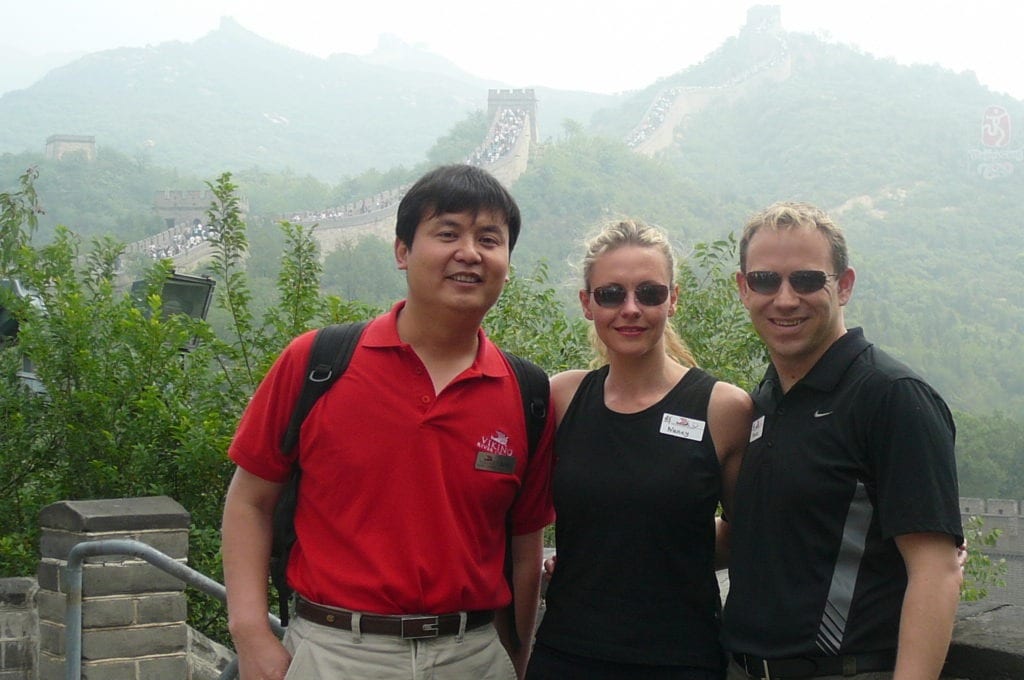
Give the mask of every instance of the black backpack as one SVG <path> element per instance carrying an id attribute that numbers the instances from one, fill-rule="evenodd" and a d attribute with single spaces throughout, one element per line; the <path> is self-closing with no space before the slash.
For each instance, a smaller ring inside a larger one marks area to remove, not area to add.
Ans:
<path id="1" fill-rule="evenodd" d="M 303 422 L 314 404 L 344 372 L 368 321 L 329 325 L 317 331 L 309 359 L 307 375 L 280 446 L 283 455 L 289 455 L 298 443 L 299 433 Z M 270 569 L 271 580 L 277 593 L 282 626 L 287 626 L 289 619 L 289 603 L 292 593 L 287 583 L 286 572 L 290 551 L 295 541 L 294 518 L 301 472 L 296 462 L 274 509 Z M 520 388 L 527 428 L 530 456 L 535 452 L 545 425 L 548 410 L 549 384 L 546 373 L 538 366 L 511 353 L 502 351 L 514 370 Z M 512 589 L 511 551 L 506 544 L 505 574 Z M 512 616 L 511 633 L 514 646 L 520 643 L 514 626 L 514 602 L 509 612 Z M 511 540 L 511 517 L 506 517 L 506 539 Z"/>

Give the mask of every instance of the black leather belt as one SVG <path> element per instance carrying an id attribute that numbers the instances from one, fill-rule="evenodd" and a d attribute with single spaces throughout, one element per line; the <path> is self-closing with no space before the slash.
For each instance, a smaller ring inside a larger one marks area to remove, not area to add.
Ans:
<path id="1" fill-rule="evenodd" d="M 359 620 L 359 628 L 362 633 L 394 636 L 406 639 L 419 639 L 458 634 L 461 626 L 461 615 L 457 613 L 438 615 L 418 615 L 390 616 L 362 614 Z M 297 615 L 311 622 L 344 630 L 352 630 L 353 613 L 347 610 L 320 605 L 298 597 L 296 604 Z M 465 630 L 471 630 L 490 623 L 494 617 L 493 610 L 467 611 Z"/>
<path id="2" fill-rule="evenodd" d="M 854 676 L 859 673 L 894 670 L 896 653 L 894 649 L 885 651 L 846 655 L 811 657 L 799 657 L 776 659 L 767 659 L 736 653 L 732 655 L 737 664 L 752 678 L 760 680 L 795 680 L 825 676 Z"/>

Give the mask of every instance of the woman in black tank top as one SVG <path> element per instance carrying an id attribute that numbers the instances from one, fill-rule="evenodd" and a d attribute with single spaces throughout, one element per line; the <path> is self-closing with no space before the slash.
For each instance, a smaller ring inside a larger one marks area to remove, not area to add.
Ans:
<path id="1" fill-rule="evenodd" d="M 593 371 L 568 371 L 552 377 L 552 395 L 557 423 L 554 493 L 558 555 L 527 676 L 528 680 L 602 679 L 717 680 L 724 677 L 725 661 L 718 639 L 720 604 L 716 575 L 716 509 L 720 501 L 728 512 L 735 480 L 749 434 L 752 409 L 749 396 L 738 387 L 717 381 L 701 370 L 669 323 L 678 297 L 673 254 L 663 231 L 629 219 L 606 226 L 589 244 L 583 261 L 584 289 L 578 294 L 586 318 L 592 321 L 600 367 Z"/>

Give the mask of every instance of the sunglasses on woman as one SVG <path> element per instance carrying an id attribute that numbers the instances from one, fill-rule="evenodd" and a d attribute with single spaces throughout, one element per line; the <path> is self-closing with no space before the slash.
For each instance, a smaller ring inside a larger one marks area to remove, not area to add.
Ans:
<path id="1" fill-rule="evenodd" d="M 838 278 L 839 274 L 831 274 L 818 270 L 796 270 L 787 275 L 790 286 L 797 294 L 811 294 L 824 288 L 829 278 Z M 752 271 L 745 274 L 745 278 L 749 288 L 758 294 L 775 294 L 782 285 L 782 277 L 778 272 L 770 271 Z"/>
<path id="2" fill-rule="evenodd" d="M 611 284 L 586 291 L 600 307 L 613 308 L 618 307 L 625 303 L 628 292 L 626 288 L 618 284 Z M 668 285 L 645 283 L 637 286 L 634 290 L 634 298 L 638 304 L 646 306 L 659 306 L 667 300 L 669 292 Z"/>

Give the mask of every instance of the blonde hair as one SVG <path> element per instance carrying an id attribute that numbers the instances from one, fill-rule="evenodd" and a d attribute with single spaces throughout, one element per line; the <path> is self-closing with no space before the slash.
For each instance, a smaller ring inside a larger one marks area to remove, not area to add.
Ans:
<path id="1" fill-rule="evenodd" d="M 606 224 L 597 234 L 585 243 L 585 251 L 581 264 L 585 290 L 590 290 L 590 276 L 596 260 L 603 255 L 624 246 L 633 246 L 657 249 L 665 259 L 669 278 L 668 282 L 670 289 L 674 286 L 675 258 L 666 233 L 656 226 L 649 225 L 638 219 L 624 219 Z M 675 330 L 671 323 L 667 322 L 664 329 L 664 348 L 667 356 L 687 367 L 696 366 L 696 361 L 688 347 Z M 608 362 L 607 349 L 591 324 L 588 335 L 597 356 L 591 363 L 592 368 Z"/>

